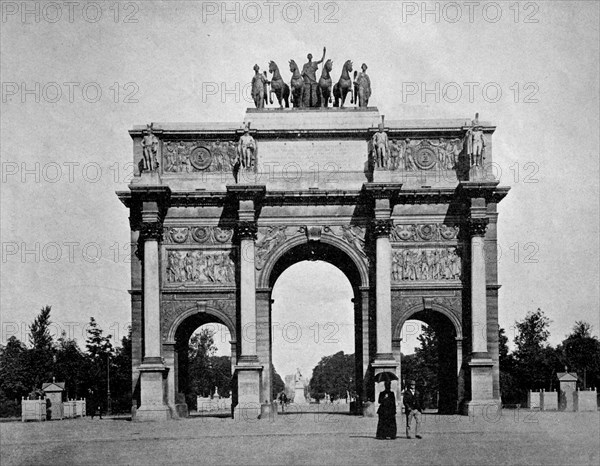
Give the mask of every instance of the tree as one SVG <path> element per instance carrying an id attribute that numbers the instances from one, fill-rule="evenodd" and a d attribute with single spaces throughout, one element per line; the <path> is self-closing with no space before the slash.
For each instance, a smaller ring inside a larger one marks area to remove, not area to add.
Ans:
<path id="1" fill-rule="evenodd" d="M 31 378 L 31 385 L 33 390 L 41 389 L 43 383 L 51 381 L 53 374 L 53 340 L 49 330 L 51 306 L 47 305 L 41 309 L 38 315 L 30 326 L 29 341 L 32 346 L 31 350 L 27 352 L 27 357 L 26 366 Z"/>
<path id="2" fill-rule="evenodd" d="M 562 343 L 561 348 L 564 356 L 565 362 L 570 370 L 577 372 L 583 383 L 583 388 L 587 388 L 590 386 L 598 387 L 600 372 L 600 342 L 597 337 L 592 335 L 592 327 L 589 323 L 577 320 L 571 332 Z"/>
<path id="3" fill-rule="evenodd" d="M 498 333 L 499 351 L 500 387 L 502 402 L 506 404 L 518 404 L 521 402 L 522 392 L 517 381 L 515 374 L 515 360 L 513 355 L 509 353 L 508 342 L 508 338 L 505 334 L 505 330 L 501 327 Z"/>
<path id="4" fill-rule="evenodd" d="M 37 350 L 48 350 L 51 348 L 53 339 L 49 331 L 51 306 L 46 305 L 46 306 L 42 308 L 39 315 L 34 320 L 30 327 L 29 341 L 33 348 Z"/>
<path id="5" fill-rule="evenodd" d="M 417 338 L 420 344 L 413 355 L 401 355 L 403 380 L 415 380 L 420 389 L 427 407 L 435 407 L 439 388 L 439 382 L 438 378 L 439 370 L 439 353 L 440 349 L 439 340 L 433 327 L 423 325 L 421 334 Z"/>
<path id="6" fill-rule="evenodd" d="M 323 357 L 314 369 L 309 388 L 310 396 L 318 400 L 324 398 L 325 394 L 332 395 L 337 398 L 345 398 L 348 391 L 352 392 L 354 388 L 352 381 L 354 374 L 354 354 L 345 355 L 343 350 L 333 355 Z"/>
<path id="7" fill-rule="evenodd" d="M 534 312 L 529 311 L 523 320 L 516 322 L 517 335 L 515 337 L 516 350 L 514 354 L 516 366 L 515 371 L 520 387 L 525 392 L 532 389 L 551 389 L 556 382 L 556 372 L 561 370 L 561 362 L 560 353 L 546 343 L 550 333 L 548 329 L 551 321 L 539 308 Z"/>
<path id="8" fill-rule="evenodd" d="M 281 392 L 285 390 L 285 384 L 280 376 L 275 369 L 273 365 L 271 365 L 272 371 L 272 396 L 274 400 L 278 397 Z"/>
<path id="9" fill-rule="evenodd" d="M 188 352 L 188 385 L 185 389 L 187 402 L 189 406 L 195 406 L 196 396 L 209 397 L 213 395 L 217 380 L 217 374 L 213 365 L 214 360 L 212 358 L 217 350 L 214 341 L 214 332 L 209 328 L 203 328 L 200 332 L 196 333 L 190 338 Z"/>
<path id="10" fill-rule="evenodd" d="M 123 337 L 121 341 L 121 347 L 116 349 L 114 358 L 111 361 L 111 371 L 110 375 L 111 389 L 111 396 L 113 400 L 113 411 L 118 413 L 123 412 L 130 412 L 132 404 L 132 349 L 131 328 L 129 328 L 128 334 Z"/>
<path id="11" fill-rule="evenodd" d="M 65 383 L 65 387 L 66 393 L 69 398 L 86 397 L 86 361 L 85 356 L 77 344 L 76 340 L 66 338 L 66 334 L 64 331 L 54 348 L 55 359 L 54 368 L 54 374 L 57 380 Z"/>
<path id="12" fill-rule="evenodd" d="M 32 391 L 34 387 L 27 367 L 28 363 L 27 347 L 19 340 L 15 336 L 11 336 L 7 342 L 7 346 L 0 346 L 0 390 L 6 398 L 11 400 L 20 399 Z"/>
<path id="13" fill-rule="evenodd" d="M 86 348 L 88 365 L 88 378 L 87 382 L 90 401 L 98 404 L 102 406 L 107 398 L 109 365 L 114 352 L 112 344 L 110 341 L 111 335 L 104 336 L 103 331 L 97 324 L 94 318 L 91 316 L 87 331 Z"/>

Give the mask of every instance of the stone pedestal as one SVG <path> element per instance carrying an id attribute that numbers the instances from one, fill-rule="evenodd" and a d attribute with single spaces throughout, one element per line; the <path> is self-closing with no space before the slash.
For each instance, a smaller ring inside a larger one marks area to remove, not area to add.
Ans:
<path id="1" fill-rule="evenodd" d="M 254 365 L 237 365 L 236 370 L 238 385 L 238 403 L 234 410 L 234 419 L 244 421 L 253 421 L 259 419 L 261 414 L 260 389 L 260 377 L 263 366 Z"/>
<path id="2" fill-rule="evenodd" d="M 472 358 L 468 365 L 470 369 L 471 379 L 471 399 L 465 405 L 464 409 L 464 414 L 475 415 L 483 415 L 488 417 L 492 416 L 489 411 L 501 407 L 501 401 L 493 398 L 493 389 L 492 372 L 493 362 L 491 359 L 477 358 Z"/>
<path id="3" fill-rule="evenodd" d="M 141 384 L 140 399 L 141 403 L 135 414 L 135 421 L 159 421 L 171 419 L 171 412 L 165 401 L 164 397 L 166 381 L 166 377 L 168 370 L 160 360 L 154 363 L 150 362 L 144 362 L 140 367 L 140 378 Z"/>

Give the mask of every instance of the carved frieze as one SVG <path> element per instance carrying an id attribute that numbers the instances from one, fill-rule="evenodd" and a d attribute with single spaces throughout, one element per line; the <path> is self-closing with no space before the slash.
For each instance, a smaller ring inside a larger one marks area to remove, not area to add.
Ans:
<path id="1" fill-rule="evenodd" d="M 217 251 L 183 250 L 167 250 L 166 280 L 168 285 L 175 286 L 210 286 L 221 285 L 230 286 L 235 284 L 235 266 L 229 251 Z"/>
<path id="2" fill-rule="evenodd" d="M 459 156 L 463 150 L 464 139 L 460 138 L 442 138 L 440 139 L 391 139 L 389 142 L 389 149 L 385 155 L 390 159 L 376 164 L 376 160 L 372 160 L 372 166 L 385 170 L 396 171 L 405 171 L 409 172 L 418 171 L 426 171 L 435 169 L 440 170 L 453 170 L 457 168 L 459 161 Z M 372 148 L 370 150 L 371 158 L 375 157 Z"/>
<path id="3" fill-rule="evenodd" d="M 164 228 L 164 240 L 165 244 L 203 244 L 214 245 L 227 244 L 231 243 L 233 236 L 233 227 L 203 226 L 170 226 Z"/>
<path id="4" fill-rule="evenodd" d="M 355 225 L 339 225 L 335 226 L 327 226 L 323 228 L 324 232 L 342 239 L 347 243 L 364 258 L 367 259 L 367 256 L 365 252 L 365 238 L 366 230 L 364 227 Z"/>
<path id="5" fill-rule="evenodd" d="M 168 141 L 164 143 L 163 158 L 164 172 L 179 173 L 208 172 L 232 172 L 238 158 L 237 151 L 237 144 L 233 141 L 212 141 L 199 140 L 195 141 Z"/>
<path id="6" fill-rule="evenodd" d="M 306 235 L 308 241 L 319 241 L 325 236 L 329 235 L 337 237 L 349 244 L 353 249 L 365 259 L 368 259 L 364 250 L 365 238 L 365 228 L 360 226 L 348 225 L 340 225 L 316 227 L 281 225 L 277 225 L 261 227 L 258 229 L 255 253 L 255 266 L 257 270 L 261 270 L 265 265 L 272 253 L 280 246 L 288 240 L 298 235 Z"/>
<path id="7" fill-rule="evenodd" d="M 443 224 L 396 224 L 392 230 L 390 236 L 391 242 L 419 242 L 442 241 L 451 241 L 457 238 L 459 231 L 459 226 L 450 226 Z"/>
<path id="8" fill-rule="evenodd" d="M 417 281 L 435 281 L 460 280 L 462 267 L 461 259 L 457 252 L 455 247 L 447 248 L 411 248 L 395 250 L 392 256 L 392 269 L 391 276 L 392 282 Z"/>
<path id="9" fill-rule="evenodd" d="M 277 226 L 270 226 L 265 228 L 261 227 L 258 232 L 255 252 L 255 266 L 257 270 L 261 270 L 264 266 L 268 258 L 274 249 L 286 241 L 288 237 L 288 227 L 282 224 Z M 297 227 L 289 227 L 292 231 L 290 237 L 303 231 Z"/>

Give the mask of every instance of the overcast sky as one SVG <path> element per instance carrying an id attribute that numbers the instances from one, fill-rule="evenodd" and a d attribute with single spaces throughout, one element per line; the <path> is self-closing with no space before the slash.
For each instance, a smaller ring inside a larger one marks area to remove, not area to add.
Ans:
<path id="1" fill-rule="evenodd" d="M 120 338 L 130 320 L 128 245 L 128 212 L 114 193 L 126 188 L 131 173 L 132 143 L 127 131 L 136 123 L 217 121 L 242 122 L 248 102 L 242 92 L 252 76 L 255 62 L 265 69 L 270 59 L 278 62 L 288 82 L 287 60 L 304 63 L 308 51 L 319 59 L 324 45 L 334 62 L 334 80 L 346 59 L 368 64 L 373 91 L 370 103 L 391 119 L 472 118 L 475 112 L 498 126 L 493 141 L 501 184 L 513 189 L 500 205 L 499 238 L 500 325 L 512 336 L 511 326 L 528 311 L 541 307 L 551 319 L 552 344 L 562 340 L 576 320 L 586 320 L 599 327 L 598 151 L 599 143 L 598 2 L 484 2 L 471 9 L 465 2 L 427 4 L 432 13 L 423 16 L 421 2 L 281 3 L 270 12 L 268 4 L 227 3 L 233 13 L 221 16 L 221 2 L 80 2 L 76 4 L 30 2 L 31 12 L 23 15 L 22 2 L 2 2 L 1 53 L 2 106 L 1 129 L 1 218 L 2 252 L 1 297 L 2 341 L 13 334 L 25 339 L 26 328 L 44 304 L 52 304 L 55 324 L 79 339 L 90 316 Z M 346 278 L 310 264 L 309 274 L 302 264 L 289 270 L 275 287 L 274 321 L 294 311 L 303 298 L 320 307 L 319 322 L 351 322 Z M 313 356 L 315 361 L 330 347 L 320 346 Z M 326 305 L 334 292 L 336 306 Z M 327 282 L 318 278 L 329 273 Z"/>

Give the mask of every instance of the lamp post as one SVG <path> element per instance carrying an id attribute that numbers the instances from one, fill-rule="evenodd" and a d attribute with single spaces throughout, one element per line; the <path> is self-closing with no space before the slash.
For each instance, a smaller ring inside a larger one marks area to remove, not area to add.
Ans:
<path id="1" fill-rule="evenodd" d="M 111 400 L 110 387 L 110 354 L 107 354 L 107 415 L 112 414 Z"/>

